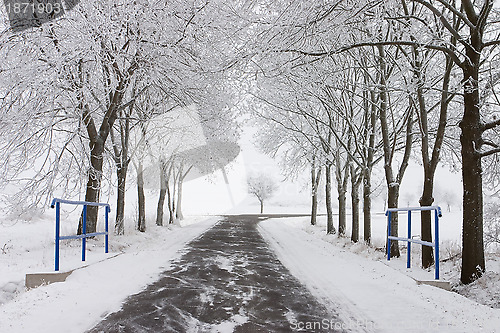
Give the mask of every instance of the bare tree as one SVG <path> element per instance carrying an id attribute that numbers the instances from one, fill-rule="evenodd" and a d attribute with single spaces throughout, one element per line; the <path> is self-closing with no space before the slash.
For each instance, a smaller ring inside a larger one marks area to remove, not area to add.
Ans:
<path id="1" fill-rule="evenodd" d="M 264 202 L 268 199 L 272 197 L 278 187 L 274 179 L 264 174 L 249 176 L 247 180 L 248 192 L 253 195 L 257 198 L 260 204 L 260 213 L 262 214 L 264 211 Z"/>

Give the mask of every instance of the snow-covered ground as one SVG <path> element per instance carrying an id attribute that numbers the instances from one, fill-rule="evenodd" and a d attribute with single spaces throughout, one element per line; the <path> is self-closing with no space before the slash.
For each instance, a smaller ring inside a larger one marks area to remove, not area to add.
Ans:
<path id="1" fill-rule="evenodd" d="M 285 266 L 309 288 L 312 293 L 341 314 L 345 322 L 345 327 L 357 331 L 365 328 L 383 332 L 500 332 L 500 309 L 493 309 L 462 296 L 456 293 L 425 285 L 417 285 L 412 275 L 422 273 L 421 269 L 415 268 L 411 271 L 406 271 L 405 260 L 401 258 L 387 263 L 383 254 L 360 244 L 350 246 L 346 240 L 339 240 L 334 236 L 324 236 L 323 226 L 313 227 L 308 225 L 307 218 L 269 219 L 260 223 L 260 230 L 274 249 Z M 315 323 L 321 327 L 328 327 L 328 323 Z M 498 284 L 495 290 L 498 294 L 500 288 Z"/>
<path id="2" fill-rule="evenodd" d="M 102 237 L 88 241 L 87 263 L 80 262 L 80 240 L 70 240 L 61 242 L 61 271 L 76 269 L 64 283 L 57 283 L 26 291 L 24 287 L 25 273 L 50 272 L 54 270 L 54 212 L 50 210 L 24 221 L 20 217 L 18 223 L 5 216 L 0 219 L 0 332 L 81 332 L 91 327 L 108 313 L 119 309 L 121 303 L 128 295 L 136 293 L 157 279 L 159 273 L 169 267 L 169 262 L 180 256 L 183 247 L 215 223 L 219 217 L 206 215 L 223 212 L 238 213 L 259 213 L 258 200 L 248 197 L 234 208 L 245 196 L 245 183 L 241 165 L 245 165 L 247 173 L 264 168 L 275 174 L 271 167 L 241 155 L 235 163 L 241 166 L 229 168 L 230 187 L 225 185 L 221 175 L 212 175 L 208 181 L 197 180 L 186 183 L 184 188 L 185 212 L 204 215 L 188 217 L 181 225 L 158 227 L 154 225 L 154 204 L 150 207 L 147 233 L 134 231 L 135 199 L 133 191 L 128 192 L 126 236 L 110 236 L 110 254 L 104 254 Z M 386 262 L 383 250 L 386 229 L 383 202 L 374 198 L 372 229 L 372 247 L 351 243 L 349 239 L 325 234 L 325 218 L 320 216 L 317 227 L 310 226 L 307 217 L 270 220 L 262 222 L 260 229 L 285 265 L 317 296 L 331 306 L 341 305 L 343 317 L 350 326 L 363 325 L 385 332 L 403 331 L 408 332 L 436 331 L 443 332 L 500 332 L 500 261 L 498 252 L 489 252 L 487 259 L 487 274 L 470 286 L 458 286 L 460 258 L 461 212 L 444 209 L 440 227 L 441 249 L 441 278 L 452 282 L 455 290 L 466 297 L 429 286 L 417 285 L 414 279 L 433 280 L 433 270 L 421 270 L 418 246 L 413 247 L 412 268 L 407 271 L 404 248 L 401 258 Z M 279 192 L 263 206 L 266 213 L 310 213 L 307 185 L 282 183 Z M 62 234 L 74 234 L 79 212 L 65 211 Z M 150 189 L 148 202 L 156 202 L 156 190 Z M 400 235 L 406 234 L 406 224 L 401 216 Z M 412 235 L 419 235 L 418 220 L 416 216 Z M 347 235 L 351 231 L 348 214 Z M 321 202 L 320 213 L 325 212 Z"/>
<path id="3" fill-rule="evenodd" d="M 214 224 L 220 218 L 216 217 L 197 216 L 187 218 L 181 225 L 164 227 L 149 225 L 148 233 L 131 232 L 121 237 L 110 237 L 110 253 L 105 256 L 101 239 L 90 240 L 86 264 L 79 261 L 81 254 L 78 241 L 62 245 L 61 271 L 82 267 L 74 271 L 64 283 L 56 283 L 25 291 L 24 286 L 24 273 L 47 272 L 53 271 L 53 255 L 54 245 L 53 235 L 44 232 L 50 225 L 50 221 L 42 220 L 36 223 L 11 226 L 0 225 L 0 243 L 7 244 L 5 251 L 0 254 L 0 287 L 3 303 L 0 307 L 0 332 L 82 332 L 92 327 L 108 313 L 118 310 L 122 301 L 129 295 L 139 292 L 148 284 L 156 280 L 160 272 L 168 269 L 170 261 L 180 255 L 180 250 L 189 242 Z"/>
<path id="4" fill-rule="evenodd" d="M 436 331 L 436 327 L 441 332 L 500 332 L 500 310 L 479 304 L 473 300 L 498 307 L 500 261 L 495 253 L 489 254 L 487 265 L 489 272 L 475 284 L 465 287 L 458 286 L 459 258 L 455 256 L 460 236 L 460 212 L 451 213 L 445 212 L 442 220 L 441 277 L 452 282 L 464 296 L 433 287 L 416 284 L 415 280 L 433 280 L 433 271 L 419 268 L 418 246 L 413 247 L 412 268 L 406 269 L 405 249 L 400 258 L 387 262 L 384 253 L 376 247 L 383 247 L 386 221 L 382 213 L 373 213 L 373 247 L 351 243 L 349 239 L 325 234 L 325 216 L 320 216 L 317 226 L 310 226 L 308 217 L 283 218 L 264 221 L 259 228 L 285 265 L 318 297 L 341 313 L 347 325 L 377 328 L 382 332 L 392 332 L 394 327 L 405 328 L 406 332 Z M 61 271 L 76 269 L 64 283 L 57 283 L 25 291 L 23 278 L 26 273 L 53 271 L 54 260 L 53 211 L 48 212 L 29 223 L 0 224 L 0 313 L 0 332 L 81 332 L 91 327 L 108 313 L 119 309 L 121 303 L 128 295 L 136 293 L 155 280 L 160 272 L 168 268 L 171 261 L 179 256 L 184 245 L 214 224 L 219 217 L 190 216 L 180 225 L 158 227 L 150 223 L 147 233 L 140 233 L 129 227 L 125 236 L 110 237 L 110 254 L 104 254 L 102 237 L 90 240 L 85 265 L 80 260 L 80 240 L 66 241 L 61 245 Z M 276 200 L 265 209 L 269 213 L 308 213 L 308 206 L 297 204 L 289 206 Z M 247 199 L 231 213 L 252 213 L 259 209 L 254 199 Z M 64 233 L 72 233 L 73 226 L 64 228 Z M 405 234 L 404 222 L 400 233 Z M 418 226 L 413 233 L 418 234 Z"/>

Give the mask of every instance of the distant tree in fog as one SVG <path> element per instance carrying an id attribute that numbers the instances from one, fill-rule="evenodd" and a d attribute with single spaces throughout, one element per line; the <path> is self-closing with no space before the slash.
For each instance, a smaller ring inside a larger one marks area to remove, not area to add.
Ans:
<path id="1" fill-rule="evenodd" d="M 270 198 L 274 194 L 278 187 L 274 179 L 268 176 L 263 174 L 253 176 L 249 176 L 247 180 L 248 190 L 249 193 L 254 195 L 258 199 L 260 203 L 260 213 L 263 213 L 264 201 Z"/>

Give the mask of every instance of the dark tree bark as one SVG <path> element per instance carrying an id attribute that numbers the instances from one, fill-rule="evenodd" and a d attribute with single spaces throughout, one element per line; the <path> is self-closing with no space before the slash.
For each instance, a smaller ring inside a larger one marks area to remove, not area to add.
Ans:
<path id="1" fill-rule="evenodd" d="M 183 166 L 182 164 L 179 171 L 178 189 L 177 200 L 176 218 L 180 220 L 184 219 L 181 208 L 182 201 L 182 197 L 183 183 L 185 179 L 191 170 L 192 170 L 193 166 L 190 166 L 184 173 Z"/>
<path id="2" fill-rule="evenodd" d="M 499 44 L 498 40 L 487 42 L 483 41 L 485 28 L 488 23 L 488 19 L 494 4 L 493 0 L 486 0 L 480 4 L 469 0 L 463 0 L 457 5 L 461 8 L 456 8 L 454 3 L 449 5 L 450 10 L 455 10 L 452 15 L 454 21 L 461 21 L 466 23 L 461 31 L 450 23 L 439 8 L 435 7 L 432 2 L 423 0 L 412 0 L 421 4 L 431 11 L 440 20 L 444 31 L 448 31 L 463 47 L 464 51 L 458 50 L 454 47 L 442 47 L 447 43 L 442 43 L 437 46 L 426 46 L 441 50 L 453 60 L 462 70 L 464 113 L 459 125 L 461 132 L 460 138 L 461 146 L 463 190 L 463 223 L 461 283 L 468 284 L 481 277 L 485 269 L 483 230 L 483 210 L 482 171 L 481 158 L 500 152 L 498 146 L 494 144 L 494 149 L 487 151 L 480 151 L 484 143 L 482 136 L 485 131 L 497 127 L 500 123 L 495 121 L 487 124 L 482 124 L 480 111 L 481 99 L 479 80 L 479 76 L 481 64 L 481 53 L 485 47 L 494 47 Z M 464 60 L 460 59 L 465 52 Z M 467 28 L 468 34 L 463 34 Z M 476 6 L 480 7 L 478 12 Z M 458 19 L 459 14 L 463 16 Z"/>
<path id="3" fill-rule="evenodd" d="M 377 110 L 376 95 L 374 91 L 370 89 L 369 94 L 370 106 L 367 102 L 364 104 L 365 110 L 365 125 L 366 137 L 368 138 L 367 147 L 364 153 L 366 157 L 363 168 L 363 209 L 364 239 L 365 243 L 370 244 L 371 240 L 371 178 L 373 167 L 375 163 L 375 134 L 377 118 Z M 369 81 L 367 77 L 365 77 L 365 82 Z M 366 96 L 365 101 L 368 101 L 368 96 Z"/>
<path id="4" fill-rule="evenodd" d="M 388 196 L 387 200 L 388 208 L 398 208 L 399 192 L 400 188 L 398 183 L 394 183 L 388 186 Z M 396 213 L 391 214 L 392 218 L 390 224 L 391 222 L 391 236 L 398 236 L 398 214 Z M 400 250 L 397 241 L 389 241 L 390 243 L 391 257 L 400 257 Z"/>
<path id="5" fill-rule="evenodd" d="M 174 169 L 175 165 L 176 164 L 172 161 L 168 174 L 166 183 L 167 185 L 167 197 L 169 213 L 169 224 L 173 224 L 175 220 L 175 202 L 176 194 L 177 174 Z M 171 181 L 171 177 L 173 173 L 173 181 L 172 192 L 170 187 Z"/>
<path id="6" fill-rule="evenodd" d="M 431 211 L 421 211 L 421 239 L 424 241 L 432 242 L 432 216 Z M 433 194 L 433 179 L 427 175 L 425 176 L 422 195 L 419 201 L 421 207 L 427 206 L 431 206 L 434 201 Z M 422 246 L 422 267 L 425 268 L 431 267 L 434 263 L 434 259 L 433 248 L 428 246 Z"/>
<path id="7" fill-rule="evenodd" d="M 331 162 L 326 161 L 325 171 L 326 183 L 325 187 L 326 198 L 327 223 L 327 234 L 334 234 L 337 232 L 336 231 L 333 224 L 333 213 L 332 209 L 331 192 Z"/>
<path id="8" fill-rule="evenodd" d="M 460 135 L 462 163 L 463 195 L 463 242 L 461 282 L 467 284 L 482 276 L 485 269 L 483 230 L 483 201 L 481 156 L 479 152 L 482 142 L 482 126 L 479 107 L 480 99 L 478 83 L 480 58 L 481 42 L 480 36 L 477 32 L 471 35 L 471 43 L 478 49 L 466 48 L 466 54 L 470 61 L 463 64 L 463 71 L 465 84 L 464 89 L 464 115 L 459 125 L 462 131 Z"/>
<path id="9" fill-rule="evenodd" d="M 345 236 L 346 230 L 346 222 L 347 218 L 346 213 L 346 209 L 347 201 L 346 192 L 344 189 L 340 189 L 340 192 L 338 198 L 338 206 L 339 204 L 338 211 L 338 232 L 339 236 Z"/>
<path id="10" fill-rule="evenodd" d="M 350 166 L 351 178 L 351 195 L 352 217 L 352 225 L 351 242 L 358 242 L 359 240 L 359 209 L 359 204 L 360 200 L 359 193 L 359 188 L 361 184 L 362 179 L 362 175 L 360 172 L 360 170 L 353 165 Z"/>
<path id="11" fill-rule="evenodd" d="M 124 235 L 124 223 L 125 201 L 126 183 L 127 171 L 128 167 L 122 166 L 117 169 L 117 180 L 118 182 L 117 187 L 118 191 L 117 196 L 117 204 L 115 226 L 115 233 L 118 235 Z"/>
<path id="12" fill-rule="evenodd" d="M 137 169 L 137 180 L 138 202 L 138 214 L 137 229 L 141 232 L 146 232 L 146 225 L 145 202 L 144 185 L 143 170 L 143 166 L 140 160 Z"/>
<path id="13" fill-rule="evenodd" d="M 167 171 L 167 167 L 165 162 L 161 162 L 160 169 L 160 191 L 158 203 L 157 207 L 156 224 L 156 225 L 161 226 L 163 226 L 164 206 L 165 201 L 168 187 L 167 180 L 167 174 L 166 176 Z"/>
<path id="14" fill-rule="evenodd" d="M 119 121 L 120 131 L 120 140 L 119 144 L 115 136 L 113 128 L 110 128 L 110 134 L 112 142 L 117 175 L 117 201 L 115 225 L 115 233 L 118 235 L 124 235 L 125 198 L 127 173 L 130 160 L 128 155 L 128 151 L 130 128 L 130 118 L 133 107 L 132 103 L 125 115 L 125 119 Z M 120 112 L 120 116 L 123 116 L 123 112 Z"/>
<path id="15" fill-rule="evenodd" d="M 471 0 L 463 0 L 462 5 L 468 19 L 472 24 L 468 26 L 470 35 L 466 43 L 460 40 L 465 47 L 465 60 L 460 64 L 463 74 L 464 90 L 464 113 L 459 125 L 461 132 L 460 140 L 461 144 L 463 191 L 463 240 L 461 282 L 467 284 L 472 282 L 481 277 L 485 270 L 485 265 L 483 231 L 483 205 L 482 172 L 481 157 L 500 151 L 494 150 L 487 153 L 481 153 L 481 149 L 484 143 L 482 136 L 485 131 L 500 125 L 498 122 L 486 125 L 481 122 L 479 75 L 481 63 L 481 53 L 485 45 L 483 41 L 483 35 L 488 17 L 493 7 L 493 1 L 485 1 L 479 13 L 477 13 Z"/>
<path id="16" fill-rule="evenodd" d="M 166 187 L 167 197 L 168 206 L 169 216 L 169 224 L 173 224 L 175 219 L 174 216 L 174 209 L 175 211 L 174 202 L 175 197 L 172 193 L 169 185 L 167 181 L 167 189 Z"/>
<path id="17" fill-rule="evenodd" d="M 388 208 L 396 208 L 398 205 L 399 183 L 397 183 L 392 170 L 392 154 L 391 145 L 389 137 L 389 130 L 387 122 L 387 98 L 386 75 L 385 52 L 383 46 L 378 46 L 378 58 L 380 73 L 379 72 L 380 84 L 380 90 L 379 94 L 380 100 L 380 118 L 383 142 L 384 156 L 384 168 L 388 195 L 387 200 Z M 391 257 L 399 257 L 400 254 L 398 242 L 389 240 L 386 246 L 391 248 Z M 391 225 L 391 236 L 398 236 L 398 214 L 392 214 Z"/>
<path id="18" fill-rule="evenodd" d="M 182 199 L 183 182 L 183 178 L 181 177 L 179 177 L 178 184 L 177 197 L 177 201 L 176 218 L 180 220 L 184 219 L 184 218 L 181 207 Z"/>
<path id="19" fill-rule="evenodd" d="M 440 106 L 440 114 L 439 123 L 431 156 L 429 156 L 429 147 L 428 140 L 429 132 L 427 122 L 427 110 L 420 87 L 416 90 L 419 97 L 419 108 L 421 124 L 420 127 L 423 133 L 422 144 L 422 152 L 424 172 L 423 192 L 419 202 L 421 206 L 431 206 L 434 202 L 433 194 L 434 188 L 434 181 L 436 169 L 439 162 L 441 149 L 444 139 L 445 130 L 447 122 L 447 113 L 450 100 L 448 91 L 451 72 L 453 63 L 451 59 L 447 56 L 445 71 L 443 75 L 443 79 Z M 421 236 L 422 240 L 432 242 L 432 217 L 431 211 L 421 211 Z M 434 264 L 434 257 L 433 248 L 426 246 L 422 246 L 422 267 L 427 268 Z"/>
<path id="20" fill-rule="evenodd" d="M 339 218 L 338 223 L 338 232 L 339 236 L 345 236 L 346 230 L 347 212 L 346 214 L 347 203 L 347 199 L 346 195 L 349 176 L 349 164 L 350 162 L 348 157 L 346 157 L 346 160 L 343 164 L 342 162 L 339 150 L 338 149 L 335 155 L 336 156 L 335 165 L 338 196 L 338 214 Z"/>
<path id="21" fill-rule="evenodd" d="M 89 174 L 86 189 L 85 201 L 90 202 L 99 202 L 99 198 L 101 185 L 103 160 L 104 144 L 101 138 L 96 138 L 96 140 L 91 142 L 91 166 L 89 170 Z M 87 209 L 86 233 L 91 233 L 96 232 L 97 221 L 98 217 L 98 206 L 88 206 Z M 83 219 L 81 216 L 77 232 L 79 235 L 83 233 Z"/>
<path id="22" fill-rule="evenodd" d="M 364 168 L 363 179 L 363 234 L 363 239 L 366 244 L 371 244 L 371 172 L 368 168 Z"/>
<path id="23" fill-rule="evenodd" d="M 163 209 L 166 197 L 167 189 L 165 188 L 161 188 L 160 191 L 158 203 L 157 208 L 156 225 L 161 226 L 163 226 L 163 221 L 164 211 Z"/>
<path id="24" fill-rule="evenodd" d="M 317 170 L 316 168 L 315 161 L 314 158 L 311 167 L 311 181 L 312 187 L 311 191 L 312 195 L 311 208 L 311 225 L 316 225 L 317 221 L 318 196 L 318 191 L 321 175 L 321 168 L 320 166 Z"/>

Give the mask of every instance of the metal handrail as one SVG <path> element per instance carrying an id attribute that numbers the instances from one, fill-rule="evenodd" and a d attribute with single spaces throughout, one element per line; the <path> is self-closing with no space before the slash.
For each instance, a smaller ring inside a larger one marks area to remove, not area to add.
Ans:
<path id="1" fill-rule="evenodd" d="M 435 250 L 435 279 L 439 281 L 439 217 L 442 217 L 442 212 L 440 206 L 423 206 L 421 207 L 391 208 L 387 209 L 385 215 L 388 216 L 387 239 L 387 260 L 390 261 L 391 248 L 390 243 L 391 240 L 398 241 L 407 241 L 407 268 L 411 268 L 411 242 L 425 246 L 433 247 Z M 434 242 L 431 242 L 413 239 L 411 233 L 411 211 L 433 211 L 435 212 L 434 224 L 435 230 L 435 238 Z M 408 216 L 408 238 L 391 236 L 391 217 L 393 212 L 407 212 Z"/>
<path id="2" fill-rule="evenodd" d="M 99 203 L 83 201 L 63 200 L 65 199 L 54 198 L 51 204 L 51 208 L 55 208 L 56 210 L 55 242 L 55 271 L 59 271 L 59 263 L 60 259 L 59 252 L 59 244 L 60 240 L 69 239 L 82 239 L 82 261 L 85 261 L 86 243 L 87 238 L 101 235 L 105 235 L 105 253 L 108 253 L 109 237 L 109 230 L 108 226 L 110 209 L 110 205 L 105 203 Z M 82 234 L 80 235 L 60 236 L 60 207 L 61 203 L 75 205 L 83 205 L 82 228 Z M 103 232 L 86 233 L 87 210 L 87 206 L 105 206 L 105 231 Z"/>

